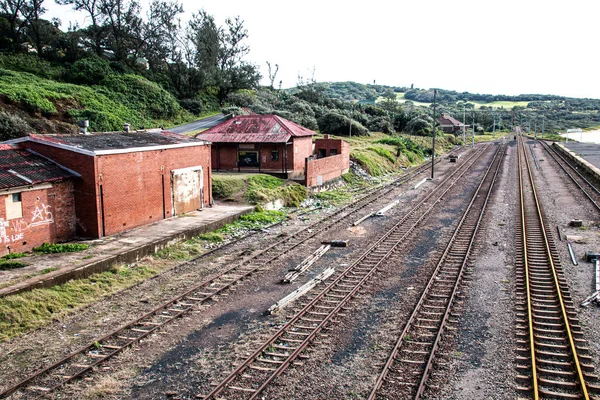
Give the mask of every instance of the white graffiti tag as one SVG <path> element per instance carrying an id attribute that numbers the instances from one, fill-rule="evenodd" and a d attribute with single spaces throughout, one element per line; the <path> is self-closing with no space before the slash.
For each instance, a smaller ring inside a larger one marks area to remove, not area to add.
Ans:
<path id="1" fill-rule="evenodd" d="M 52 207 L 42 203 L 41 207 L 37 205 L 34 211 L 32 211 L 33 217 L 30 226 L 31 227 L 48 224 L 54 223 L 53 214 L 48 210 Z"/>

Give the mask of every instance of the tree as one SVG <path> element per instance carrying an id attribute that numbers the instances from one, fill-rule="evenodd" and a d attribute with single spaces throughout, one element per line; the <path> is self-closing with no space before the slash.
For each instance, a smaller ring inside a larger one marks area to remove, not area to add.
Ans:
<path id="1" fill-rule="evenodd" d="M 318 120 L 319 129 L 322 133 L 348 136 L 350 131 L 350 123 L 352 128 L 352 135 L 361 136 L 369 135 L 368 130 L 361 124 L 356 121 L 354 121 L 347 117 L 335 112 L 330 112 L 325 114 L 320 118 Z"/>
<path id="2" fill-rule="evenodd" d="M 273 70 L 269 61 L 265 61 L 268 67 L 268 73 L 270 85 L 269 86 L 270 90 L 274 90 L 274 82 L 279 69 L 279 65 L 275 63 L 275 67 L 274 70 Z M 281 81 L 280 84 L 281 86 Z"/>
<path id="3" fill-rule="evenodd" d="M 27 8 L 29 0 L 0 0 L 0 11 L 8 23 L 8 30 L 9 34 L 8 45 L 11 50 L 16 51 L 21 43 L 21 39 L 22 31 L 26 23 Z"/>
<path id="4" fill-rule="evenodd" d="M 101 56 L 103 55 L 103 41 L 105 40 L 107 27 L 104 24 L 105 16 L 101 13 L 100 6 L 101 0 L 55 0 L 58 4 L 65 5 L 72 5 L 74 10 L 86 12 L 90 17 L 91 25 L 84 30 L 85 34 L 89 41 L 88 46 L 96 55 Z"/>
<path id="5" fill-rule="evenodd" d="M 221 105 L 228 94 L 236 90 L 246 88 L 252 88 L 257 86 L 261 76 L 256 66 L 242 60 L 249 52 L 249 47 L 243 43 L 248 37 L 248 31 L 244 26 L 244 22 L 238 16 L 234 19 L 226 19 L 225 24 L 225 28 L 219 30 L 219 46 L 217 67 L 216 72 L 213 77 L 215 83 L 218 88 L 218 97 Z"/>
<path id="6" fill-rule="evenodd" d="M 139 16 L 140 12 L 140 3 L 136 0 L 100 0 L 99 10 L 104 19 L 104 25 L 107 30 L 107 48 L 113 52 L 115 60 L 127 63 L 130 50 L 139 47 L 137 42 L 141 36 L 142 20 Z"/>

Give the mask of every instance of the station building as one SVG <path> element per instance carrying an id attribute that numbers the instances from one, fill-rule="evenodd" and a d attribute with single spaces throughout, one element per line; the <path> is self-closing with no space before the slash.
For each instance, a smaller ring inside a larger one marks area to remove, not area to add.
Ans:
<path id="1" fill-rule="evenodd" d="M 33 135 L 9 141 L 23 151 L 44 159 L 71 173 L 74 203 L 73 217 L 75 222 L 77 236 L 96 238 L 111 235 L 208 206 L 212 198 L 211 186 L 210 143 L 189 137 L 159 130 L 148 131 L 116 132 L 64 135 Z"/>

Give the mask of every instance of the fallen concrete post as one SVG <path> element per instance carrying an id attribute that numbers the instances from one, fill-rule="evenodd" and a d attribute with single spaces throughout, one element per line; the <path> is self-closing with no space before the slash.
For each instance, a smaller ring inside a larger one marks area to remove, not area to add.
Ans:
<path id="1" fill-rule="evenodd" d="M 335 268 L 328 268 L 316 277 L 282 299 L 273 305 L 268 309 L 268 314 L 275 314 L 279 312 L 284 308 L 305 294 L 318 284 L 326 280 L 335 272 Z"/>
<path id="2" fill-rule="evenodd" d="M 300 274 L 304 272 L 309 268 L 318 260 L 330 249 L 331 245 L 322 245 L 312 254 L 306 258 L 299 264 L 295 267 L 289 270 L 290 271 L 282 280 L 283 283 L 290 283 L 297 279 L 300 275 Z"/>

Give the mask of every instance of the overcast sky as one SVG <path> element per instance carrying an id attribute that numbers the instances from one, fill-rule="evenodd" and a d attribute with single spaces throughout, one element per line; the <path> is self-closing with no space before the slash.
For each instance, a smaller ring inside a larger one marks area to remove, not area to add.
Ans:
<path id="1" fill-rule="evenodd" d="M 280 66 L 277 81 L 282 80 L 284 88 L 296 85 L 299 74 L 306 78 L 311 76 L 314 67 L 316 81 L 351 81 L 399 86 L 410 86 L 496 94 L 552 94 L 576 97 L 600 98 L 600 49 L 599 36 L 600 0 L 572 0 L 563 2 L 530 0 L 505 0 L 498 2 L 479 0 L 415 0 L 411 1 L 377 0 L 361 1 L 303 0 L 299 1 L 243 0 L 183 0 L 185 19 L 202 7 L 221 24 L 228 17 L 241 16 L 248 30 L 250 53 L 247 59 L 259 65 L 263 76 L 267 76 L 266 60 Z M 78 20 L 87 25 L 83 15 L 47 0 L 47 19 L 59 16 L 65 29 L 70 21 Z M 151 0 L 141 0 L 144 5 Z"/>

